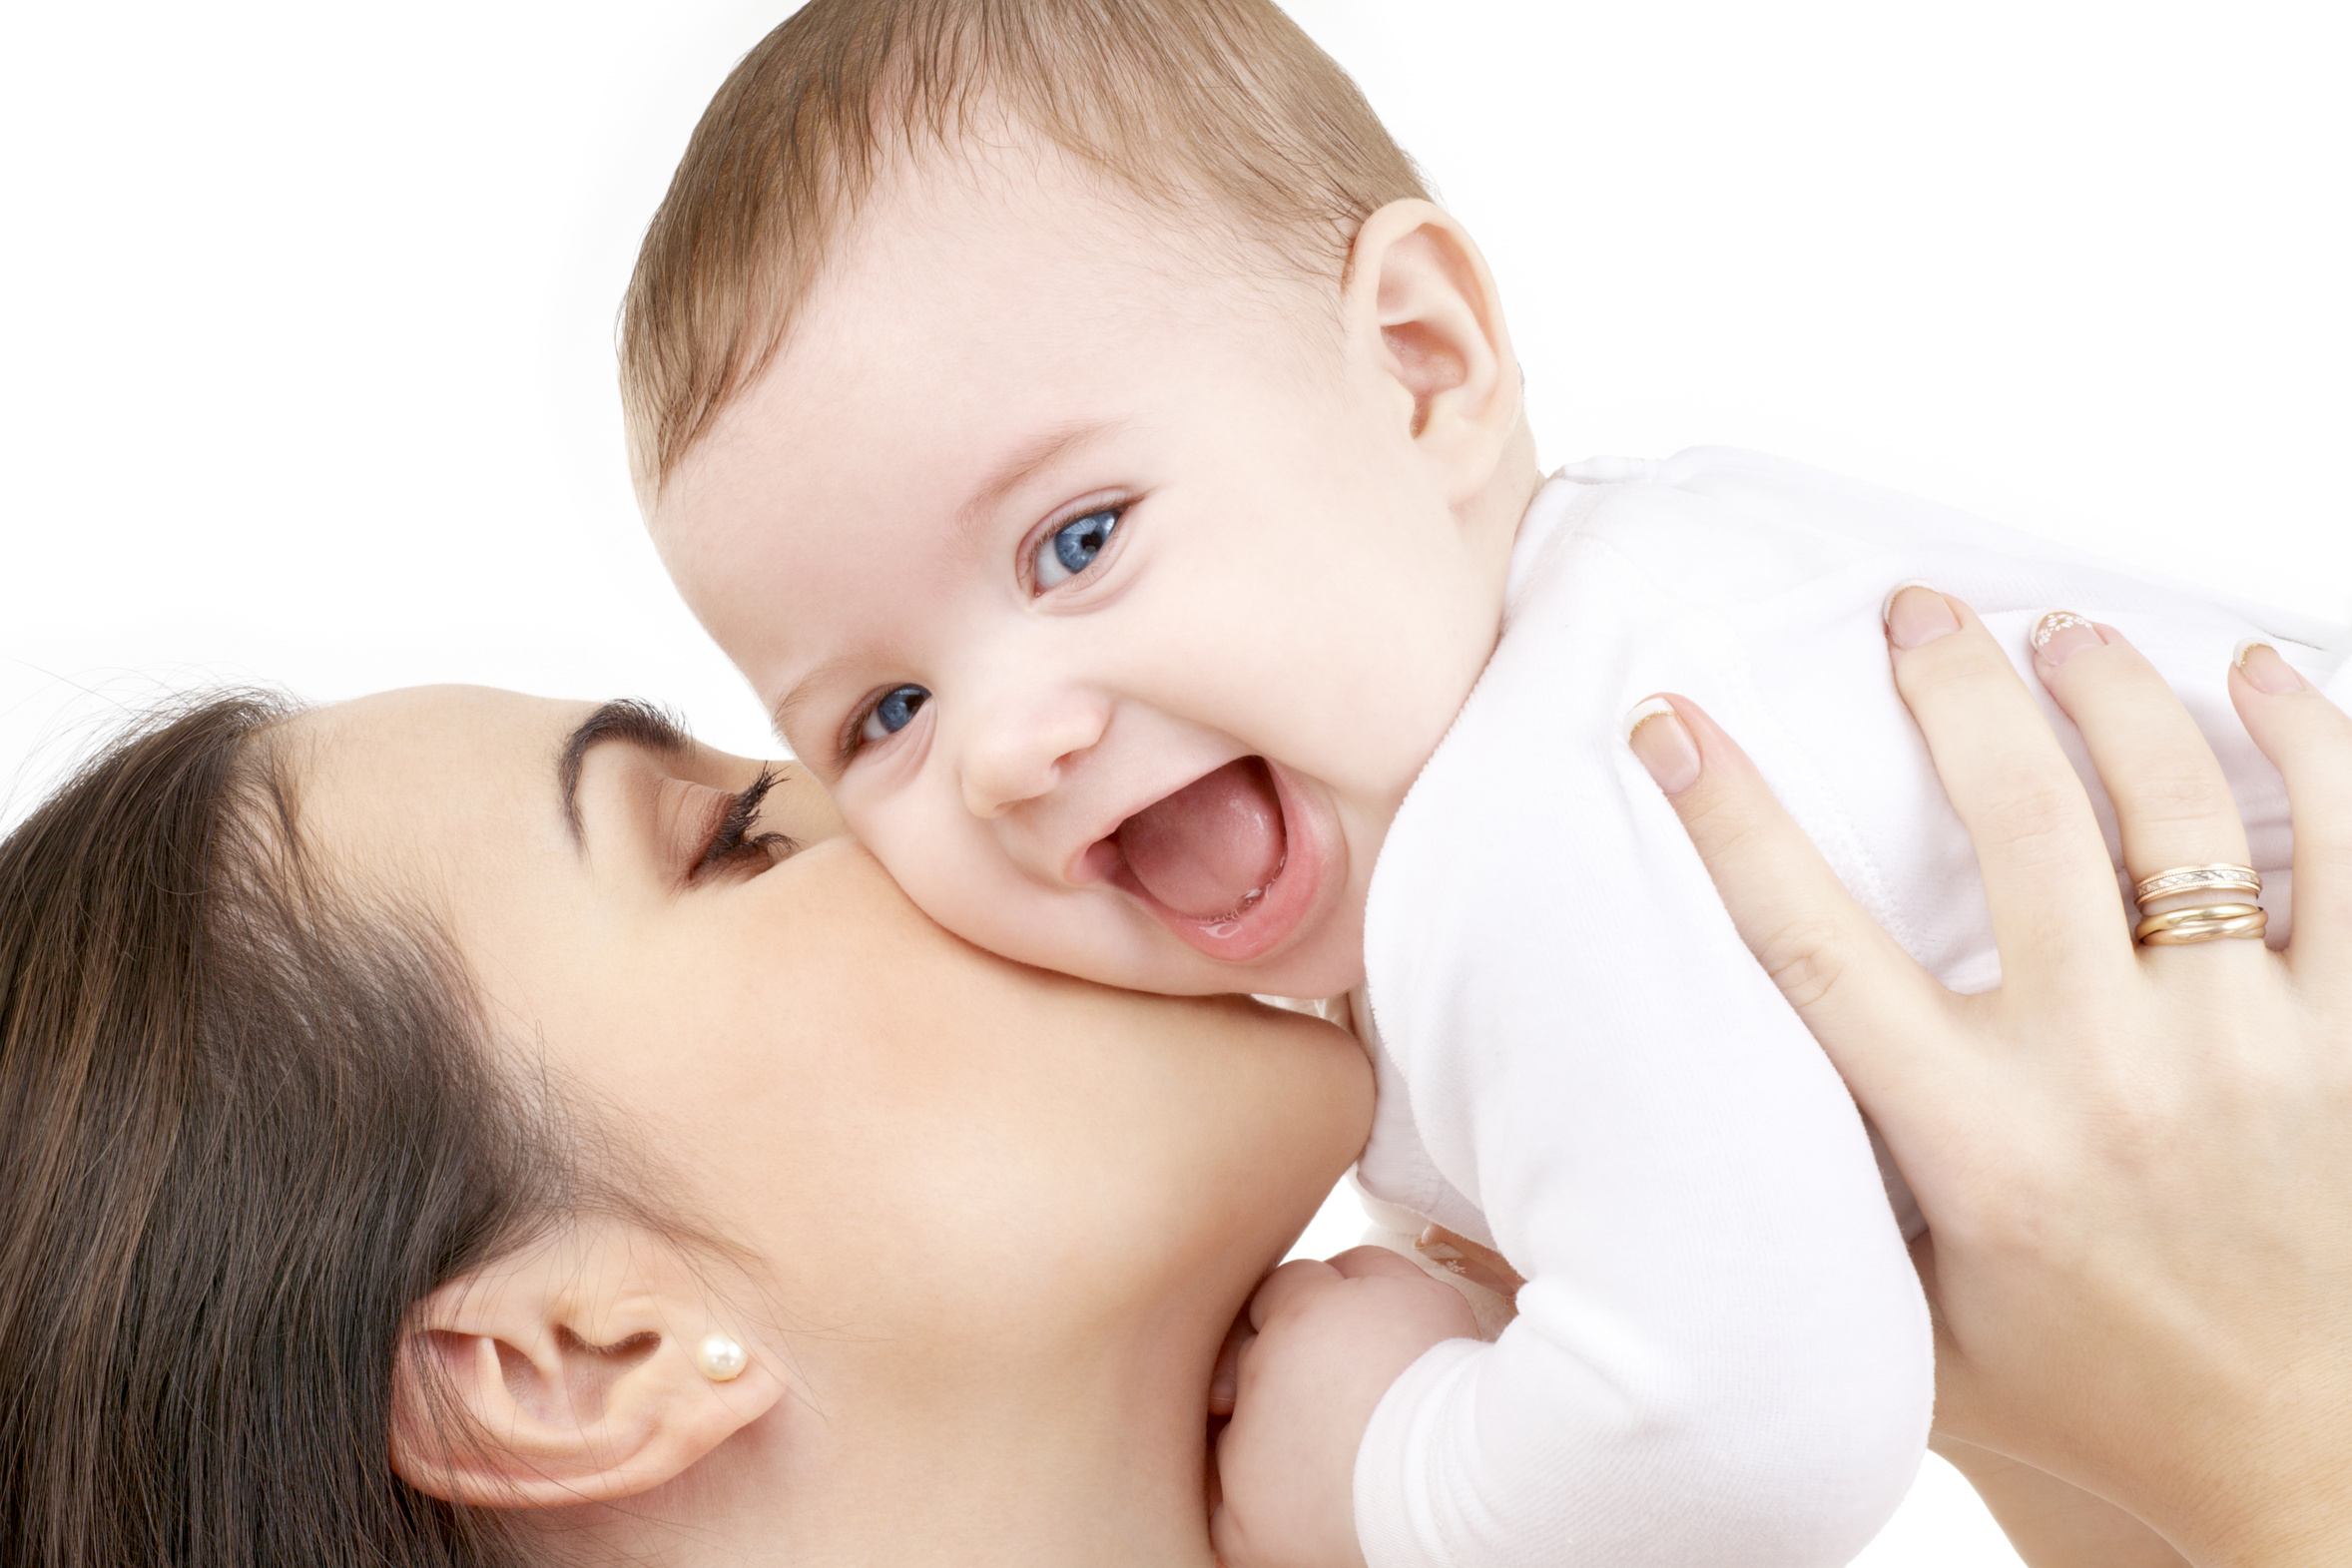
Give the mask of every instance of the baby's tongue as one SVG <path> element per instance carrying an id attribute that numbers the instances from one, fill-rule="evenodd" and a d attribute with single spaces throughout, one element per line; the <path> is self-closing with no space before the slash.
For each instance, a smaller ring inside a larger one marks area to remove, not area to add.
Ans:
<path id="1" fill-rule="evenodd" d="M 1253 902 L 1282 865 L 1285 851 L 1282 811 L 1263 760 L 1247 757 L 1219 769 L 1128 818 L 1115 835 L 1130 870 L 1155 899 L 1181 914 L 1204 920 L 1234 914 Z"/>

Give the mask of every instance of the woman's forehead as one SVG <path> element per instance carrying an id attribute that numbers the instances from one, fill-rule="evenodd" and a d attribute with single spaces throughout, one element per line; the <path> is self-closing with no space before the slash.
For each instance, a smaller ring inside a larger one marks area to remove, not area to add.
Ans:
<path id="1" fill-rule="evenodd" d="M 442 686 L 379 693 L 312 711 L 290 723 L 285 737 L 296 774 L 297 818 L 310 845 L 337 856 L 364 855 L 384 868 L 504 846 L 508 853 L 561 841 L 556 766 L 563 737 L 592 707 L 480 687 Z"/>
<path id="2" fill-rule="evenodd" d="M 343 775 L 376 777 L 407 786 L 452 787 L 530 771 L 550 773 L 557 745 L 570 726 L 591 711 L 591 705 L 536 697 L 487 687 L 444 685 L 379 692 L 312 710 L 292 722 L 289 729 L 314 763 L 343 784 Z"/>

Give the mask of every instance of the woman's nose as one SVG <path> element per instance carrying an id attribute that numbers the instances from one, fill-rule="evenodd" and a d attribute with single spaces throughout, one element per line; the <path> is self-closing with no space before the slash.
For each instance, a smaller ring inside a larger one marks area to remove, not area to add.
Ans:
<path id="1" fill-rule="evenodd" d="M 960 777 L 966 806 L 976 817 L 994 818 L 1022 802 L 1040 797 L 1054 788 L 1068 760 L 1097 744 L 1108 725 L 1109 704 L 1094 694 L 1063 690 L 1027 703 L 1001 705 L 978 715 L 962 746 Z"/>

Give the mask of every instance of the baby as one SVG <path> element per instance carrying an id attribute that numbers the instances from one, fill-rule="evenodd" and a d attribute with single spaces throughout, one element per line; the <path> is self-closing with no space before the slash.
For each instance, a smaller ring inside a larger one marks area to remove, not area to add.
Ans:
<path id="1" fill-rule="evenodd" d="M 2055 659 L 2120 625 L 2190 699 L 2231 773 L 2266 872 L 2287 855 L 2282 792 L 2231 719 L 2219 679 L 2233 642 L 2258 635 L 2318 675 L 2341 660 L 2343 634 L 2137 582 L 1948 512 L 1767 459 L 1722 450 L 1538 471 L 1503 311 L 1486 265 L 1338 68 L 1264 0 L 813 0 L 741 63 L 705 115 L 646 242 L 624 312 L 623 371 L 635 470 L 654 536 L 683 593 L 907 894 L 952 931 L 1013 959 L 1156 992 L 1354 996 L 1381 1088 L 1364 1187 L 1505 1256 L 1525 1278 L 1516 1318 L 1491 1344 L 1377 1268 L 1292 1276 L 1250 1352 L 1220 1462 L 1229 1563 L 1831 1565 L 1858 1552 L 1901 1499 L 1923 1448 L 1932 1388 L 1929 1321 L 1864 1125 L 1819 1050 L 1741 945 L 1667 804 L 1624 743 L 1626 717 L 1662 688 L 1690 694 L 1738 736 L 1871 912 L 1951 986 L 1995 984 L 1994 946 L 1969 847 L 1887 676 L 1881 620 L 1894 585 L 1917 578 L 1969 601 L 2026 661 L 2033 627 Z M 1908 593 L 1894 612 L 1899 640 L 1957 624 L 1941 596 Z"/>

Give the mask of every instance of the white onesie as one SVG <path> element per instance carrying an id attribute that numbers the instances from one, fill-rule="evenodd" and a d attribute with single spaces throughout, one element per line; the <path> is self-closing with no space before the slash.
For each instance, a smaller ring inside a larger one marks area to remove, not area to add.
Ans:
<path id="1" fill-rule="evenodd" d="M 1534 499 L 1514 547 L 1502 640 L 1456 723 L 1404 801 L 1376 867 L 1367 911 L 1367 1007 L 1357 1011 L 1380 1074 L 1375 1130 L 1358 1174 L 1369 1193 L 1498 1249 L 1528 1281 L 1496 1342 L 1448 1341 L 1419 1358 L 1378 1405 L 1355 1465 L 1356 1521 L 1371 1568 L 1842 1565 L 1865 1545 L 1903 1498 L 1923 1450 L 1933 1392 L 1929 1319 L 1860 1117 L 1824 1055 L 1740 942 L 1677 818 L 1623 742 L 1625 711 L 1661 690 L 1693 697 L 1741 743 L 1865 908 L 1948 986 L 1976 992 L 1999 982 L 1994 940 L 1971 846 L 1893 685 L 1880 614 L 1892 587 L 1916 579 L 1965 599 L 2011 652 L 2090 788 L 2114 851 L 2113 816 L 2075 736 L 2031 674 L 2027 635 L 2045 611 L 2067 608 L 2119 627 L 2163 672 L 2213 742 L 2244 814 L 2276 941 L 2288 925 L 2288 820 L 2282 785 L 2237 723 L 2224 682 L 2234 643 L 2259 634 L 2311 679 L 2334 676 L 2350 642 L 2345 629 L 2157 585 L 1955 512 L 1752 453 L 1697 448 L 1661 462 L 1597 460 L 1562 469 Z"/>

